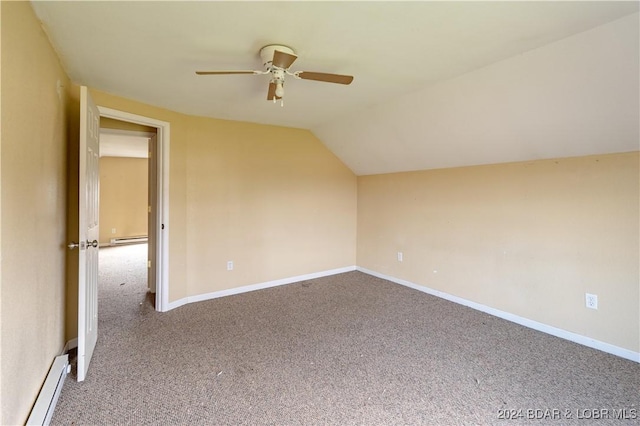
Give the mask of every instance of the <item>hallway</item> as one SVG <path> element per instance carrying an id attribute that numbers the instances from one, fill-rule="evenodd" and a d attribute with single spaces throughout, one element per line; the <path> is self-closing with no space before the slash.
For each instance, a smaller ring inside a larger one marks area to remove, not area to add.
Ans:
<path id="1" fill-rule="evenodd" d="M 116 334 L 121 334 L 133 325 L 147 311 L 154 312 L 154 304 L 153 295 L 147 292 L 147 244 L 127 245 L 101 248 L 99 256 L 98 324 L 99 329 L 98 347 L 103 342 Z"/>

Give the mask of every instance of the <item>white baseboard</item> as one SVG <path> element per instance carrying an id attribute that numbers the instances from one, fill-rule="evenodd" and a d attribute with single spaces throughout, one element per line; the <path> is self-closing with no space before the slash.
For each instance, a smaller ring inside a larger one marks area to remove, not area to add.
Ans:
<path id="1" fill-rule="evenodd" d="M 168 310 L 171 310 L 186 304 L 213 299 L 233 295 L 254 291 L 297 282 L 307 280 L 348 272 L 356 270 L 356 265 L 340 268 L 302 275 L 261 283 L 234 288 L 198 295 L 186 297 L 169 303 Z"/>
<path id="2" fill-rule="evenodd" d="M 576 343 L 640 363 L 640 352 L 636 352 L 558 328 L 503 311 L 436 290 L 401 279 L 390 276 L 361 267 L 356 267 L 358 271 L 402 285 L 437 297 L 451 301 L 494 316 L 516 323 L 520 325 Z"/>

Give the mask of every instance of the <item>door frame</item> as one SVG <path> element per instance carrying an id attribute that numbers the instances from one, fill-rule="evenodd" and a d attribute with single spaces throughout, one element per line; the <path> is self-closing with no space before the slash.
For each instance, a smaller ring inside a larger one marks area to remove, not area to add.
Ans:
<path id="1" fill-rule="evenodd" d="M 165 312 L 169 310 L 169 228 L 169 169 L 170 135 L 170 123 L 155 119 L 97 105 L 101 117 L 109 118 L 156 128 L 157 132 L 157 210 L 157 243 L 156 264 L 152 265 L 156 273 L 156 311 Z"/>

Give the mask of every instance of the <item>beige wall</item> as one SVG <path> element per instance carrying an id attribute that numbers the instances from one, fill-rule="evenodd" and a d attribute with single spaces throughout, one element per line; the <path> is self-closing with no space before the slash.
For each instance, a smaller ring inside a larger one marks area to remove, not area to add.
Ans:
<path id="1" fill-rule="evenodd" d="M 189 119 L 189 139 L 186 169 L 187 184 L 186 193 L 188 294 L 193 295 L 337 268 L 355 265 L 356 211 L 356 177 L 308 131 L 279 127 L 193 117 Z M 231 272 L 226 270 L 226 260 L 233 260 L 236 268 Z"/>
<path id="2" fill-rule="evenodd" d="M 148 175 L 148 160 L 141 158 L 107 157 L 100 157 L 100 243 L 109 243 L 111 238 L 147 235 L 147 217 L 148 193 L 147 189 Z M 115 233 L 111 232 L 115 228 Z"/>
<path id="3" fill-rule="evenodd" d="M 640 351 L 639 236 L 639 155 L 631 153 L 405 173 L 366 176 L 358 177 L 358 266 L 411 282 L 636 352 Z M 598 295 L 599 310 L 585 309 L 586 292 Z M 404 262 L 397 262 L 397 251 L 403 251 Z"/>
<path id="4" fill-rule="evenodd" d="M 1 338 L 2 344 L 0 386 L 2 390 L 0 424 L 21 424 L 25 422 L 54 357 L 61 353 L 64 345 L 65 235 L 66 193 L 66 117 L 68 80 L 54 52 L 27 2 L 1 2 L 2 69 L 1 166 L 2 244 L 1 279 Z M 58 81 L 64 86 L 59 97 L 56 89 Z"/>

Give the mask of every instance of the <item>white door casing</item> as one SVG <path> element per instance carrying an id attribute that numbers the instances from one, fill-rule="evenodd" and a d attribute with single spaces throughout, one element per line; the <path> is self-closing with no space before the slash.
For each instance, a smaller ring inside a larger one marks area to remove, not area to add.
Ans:
<path id="1" fill-rule="evenodd" d="M 77 365 L 77 380 L 81 382 L 85 379 L 97 340 L 98 312 L 98 250 L 99 228 L 99 126 L 100 114 L 98 109 L 93 102 L 86 86 L 82 86 L 80 101 L 79 190 L 79 236 L 78 291 L 78 342 Z"/>
<path id="2" fill-rule="evenodd" d="M 157 256 L 158 203 L 157 196 L 157 151 L 157 135 L 153 135 L 149 140 L 148 145 L 148 151 L 149 155 L 148 164 L 148 257 L 148 288 L 151 293 L 156 293 L 157 281 L 156 265 L 157 265 L 159 256 Z"/>

